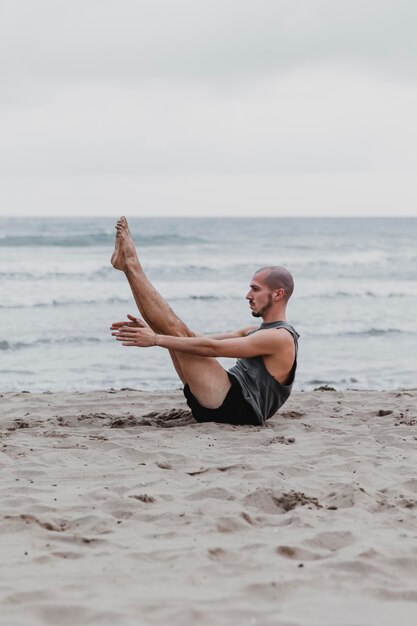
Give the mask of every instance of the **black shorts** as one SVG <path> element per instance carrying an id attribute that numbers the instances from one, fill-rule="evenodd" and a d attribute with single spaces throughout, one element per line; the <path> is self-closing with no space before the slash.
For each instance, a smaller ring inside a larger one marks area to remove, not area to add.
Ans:
<path id="1" fill-rule="evenodd" d="M 250 404 L 244 399 L 241 387 L 236 377 L 228 373 L 229 378 L 232 385 L 220 407 L 212 409 L 201 406 L 189 388 L 188 384 L 185 385 L 183 391 L 194 418 L 199 422 L 212 422 L 225 423 L 235 425 L 261 425 L 259 419 Z"/>

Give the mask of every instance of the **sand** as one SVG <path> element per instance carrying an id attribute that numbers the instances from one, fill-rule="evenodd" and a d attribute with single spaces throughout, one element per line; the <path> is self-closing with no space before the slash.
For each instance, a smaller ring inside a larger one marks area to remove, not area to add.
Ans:
<path id="1" fill-rule="evenodd" d="M 84 393 L 0 393 L 1 538 L 0 619 L 1 625 L 137 625 L 388 626 L 417 624 L 417 389 L 393 392 L 323 391 L 295 393 L 281 411 L 262 428 L 195 423 L 187 412 L 181 392 L 165 393 L 114 390 Z"/>

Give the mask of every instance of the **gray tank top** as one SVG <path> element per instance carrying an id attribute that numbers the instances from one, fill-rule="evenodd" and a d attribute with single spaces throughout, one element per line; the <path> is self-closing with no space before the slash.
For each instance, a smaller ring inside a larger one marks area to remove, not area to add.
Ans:
<path id="1" fill-rule="evenodd" d="M 259 328 L 250 332 L 249 334 L 265 329 L 278 328 L 283 328 L 287 330 L 292 334 L 295 344 L 295 360 L 289 376 L 288 383 L 284 386 L 276 380 L 267 370 L 262 356 L 238 359 L 235 366 L 230 369 L 229 373 L 237 379 L 242 389 L 243 396 L 247 402 L 251 405 L 262 424 L 274 414 L 286 401 L 291 393 L 297 365 L 298 341 L 299 335 L 292 326 L 282 320 L 274 322 L 262 323 Z"/>

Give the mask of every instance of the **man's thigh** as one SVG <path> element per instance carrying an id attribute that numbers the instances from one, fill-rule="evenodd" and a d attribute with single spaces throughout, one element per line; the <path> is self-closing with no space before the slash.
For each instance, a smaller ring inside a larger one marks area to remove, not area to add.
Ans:
<path id="1" fill-rule="evenodd" d="M 207 357 L 202 357 L 176 352 L 175 355 L 182 375 L 181 377 L 183 382 L 188 384 L 192 393 L 201 405 L 207 408 L 218 408 L 223 402 L 231 386 L 230 380 L 226 371 L 215 358 Z"/>

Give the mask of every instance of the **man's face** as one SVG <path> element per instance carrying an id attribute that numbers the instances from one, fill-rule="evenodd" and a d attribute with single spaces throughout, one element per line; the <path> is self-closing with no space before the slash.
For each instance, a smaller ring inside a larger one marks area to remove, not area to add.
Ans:
<path id="1" fill-rule="evenodd" d="M 249 301 L 249 303 L 251 310 L 252 316 L 257 317 L 263 317 L 273 304 L 273 291 L 263 282 L 264 273 L 261 272 L 254 275 L 250 285 L 250 288 L 245 298 Z"/>

